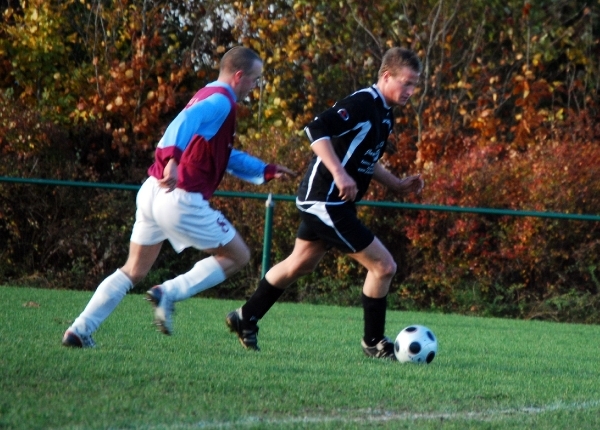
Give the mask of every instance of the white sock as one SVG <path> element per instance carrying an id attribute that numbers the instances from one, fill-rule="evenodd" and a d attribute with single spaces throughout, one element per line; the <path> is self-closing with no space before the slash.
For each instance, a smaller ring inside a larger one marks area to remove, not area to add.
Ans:
<path id="1" fill-rule="evenodd" d="M 163 283 L 162 287 L 172 301 L 180 301 L 189 298 L 222 282 L 226 279 L 225 273 L 215 257 L 211 256 L 196 263 L 190 271 Z"/>
<path id="2" fill-rule="evenodd" d="M 113 311 L 133 285 L 131 281 L 121 270 L 117 269 L 114 273 L 106 278 L 98 287 L 84 310 L 81 314 L 74 322 L 71 327 L 75 329 L 78 333 L 88 335 L 96 331 L 99 326 Z"/>

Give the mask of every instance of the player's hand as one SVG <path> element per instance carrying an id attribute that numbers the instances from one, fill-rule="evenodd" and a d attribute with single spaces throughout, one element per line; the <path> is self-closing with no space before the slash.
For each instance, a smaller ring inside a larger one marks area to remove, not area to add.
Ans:
<path id="1" fill-rule="evenodd" d="M 417 194 L 421 193 L 421 192 L 424 187 L 424 182 L 420 174 L 409 176 L 400 181 L 400 189 L 402 193 L 407 194 L 411 192 Z"/>
<path id="2" fill-rule="evenodd" d="M 275 171 L 274 177 L 278 179 L 288 179 L 288 178 L 297 176 L 299 174 L 296 172 L 291 170 L 284 166 L 280 165 L 275 165 L 276 170 Z"/>
<path id="3" fill-rule="evenodd" d="M 163 178 L 158 181 L 159 186 L 167 189 L 167 192 L 172 192 L 176 188 L 178 177 L 177 164 L 172 158 L 167 164 L 164 169 L 163 174 Z"/>
<path id="4" fill-rule="evenodd" d="M 344 171 L 334 176 L 334 181 L 339 191 L 339 196 L 342 200 L 347 201 L 354 201 L 356 197 L 358 190 L 356 183 L 353 178 Z"/>

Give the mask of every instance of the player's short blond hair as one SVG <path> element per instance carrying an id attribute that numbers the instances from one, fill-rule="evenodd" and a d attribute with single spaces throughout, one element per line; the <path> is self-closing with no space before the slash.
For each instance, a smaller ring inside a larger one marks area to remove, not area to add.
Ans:
<path id="1" fill-rule="evenodd" d="M 225 53 L 222 58 L 220 64 L 220 71 L 228 74 L 232 74 L 238 71 L 241 71 L 245 74 L 250 73 L 256 61 L 262 62 L 262 60 L 258 54 L 252 50 L 248 48 L 240 46 L 236 46 Z"/>
<path id="2" fill-rule="evenodd" d="M 407 67 L 420 74 L 422 70 L 422 64 L 415 52 L 404 48 L 395 47 L 388 50 L 383 57 L 381 66 L 378 73 L 378 77 L 381 77 L 386 71 L 390 72 L 392 76 L 395 76 L 401 68 Z"/>

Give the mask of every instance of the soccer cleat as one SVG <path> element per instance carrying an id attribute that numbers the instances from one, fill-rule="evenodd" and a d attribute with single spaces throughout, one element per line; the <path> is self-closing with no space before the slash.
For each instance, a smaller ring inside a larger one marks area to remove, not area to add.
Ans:
<path id="1" fill-rule="evenodd" d="M 226 318 L 226 323 L 230 330 L 232 332 L 236 333 L 240 342 L 244 348 L 259 351 L 260 349 L 257 343 L 257 336 L 259 329 L 255 320 L 253 321 L 244 321 L 241 315 L 241 308 L 229 313 Z"/>
<path id="2" fill-rule="evenodd" d="M 146 300 L 150 301 L 154 308 L 154 324 L 158 330 L 166 335 L 172 335 L 172 326 L 171 317 L 174 312 L 174 304 L 167 296 L 161 286 L 155 286 L 146 292 Z"/>
<path id="3" fill-rule="evenodd" d="M 389 338 L 385 337 L 376 344 L 377 345 L 372 346 L 368 346 L 363 339 L 361 342 L 363 351 L 367 356 L 375 358 L 382 358 L 394 360 L 397 360 L 394 351 L 394 344 Z"/>
<path id="4" fill-rule="evenodd" d="M 77 332 L 76 329 L 68 329 L 64 334 L 62 341 L 62 345 L 67 347 L 82 348 L 92 348 L 96 346 L 96 344 L 90 335 L 84 335 Z"/>

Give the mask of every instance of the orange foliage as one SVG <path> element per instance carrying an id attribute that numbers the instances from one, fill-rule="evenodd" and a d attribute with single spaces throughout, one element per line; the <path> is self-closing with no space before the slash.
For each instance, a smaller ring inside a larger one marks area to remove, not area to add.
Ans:
<path id="1" fill-rule="evenodd" d="M 238 146 L 257 156 L 302 170 L 311 154 L 301 128 L 318 113 L 352 91 L 375 83 L 381 57 L 389 46 L 407 46 L 417 51 L 425 64 L 420 84 L 409 106 L 398 110 L 394 133 L 390 139 L 398 152 L 386 156 L 383 163 L 399 176 L 422 171 L 427 185 L 420 202 L 432 204 L 568 212 L 600 213 L 598 180 L 600 125 L 597 11 L 567 2 L 539 5 L 515 0 L 471 2 L 468 8 L 455 9 L 449 2 L 407 0 L 332 2 L 275 0 L 267 3 L 234 0 L 198 2 L 94 2 L 86 0 L 51 2 L 32 0 L 0 11 L 0 149 L 6 159 L 2 174 L 133 183 L 140 183 L 164 128 L 197 89 L 215 78 L 219 57 L 230 47 L 239 43 L 257 50 L 265 62 L 264 82 L 239 109 Z M 576 289 L 578 293 L 598 293 L 597 256 L 600 239 L 596 224 L 520 217 L 479 216 L 441 212 L 392 212 L 382 209 L 360 212 L 402 264 L 392 288 L 400 306 L 435 307 L 459 311 L 478 310 L 524 316 L 535 302 Z M 18 208 L 19 198 L 3 188 L 2 197 L 16 209 L 0 209 L 0 237 L 5 244 L 8 269 L 0 266 L 0 273 L 27 273 L 18 263 L 33 248 L 32 261 L 44 261 L 47 273 L 76 270 L 63 265 L 77 264 L 85 274 L 101 275 L 103 264 L 121 257 L 106 233 L 125 230 L 109 218 L 110 203 L 98 208 L 98 218 L 75 215 L 77 204 L 55 211 L 72 215 L 72 238 L 63 238 L 57 248 L 51 232 L 64 227 L 59 220 L 38 216 L 49 211 L 43 196 L 27 198 L 27 207 Z M 244 229 L 258 257 L 262 246 L 260 232 L 251 226 L 262 225 L 262 212 L 255 203 L 220 200 L 216 202 Z M 278 204 L 273 254 L 284 257 L 293 239 L 294 208 Z M 357 282 L 359 269 L 336 254 L 321 271 L 340 289 Z M 268 185 L 268 191 L 293 194 L 295 183 Z M 226 189 L 260 191 L 251 186 L 227 179 Z M 368 198 L 396 198 L 375 185 Z M 57 191 L 53 196 L 57 207 L 69 198 Z M 246 276 L 256 276 L 259 258 L 255 258 Z M 310 296 L 311 279 L 297 297 Z M 89 233 L 91 221 L 103 231 Z M 75 264 L 70 256 L 83 255 Z"/>

